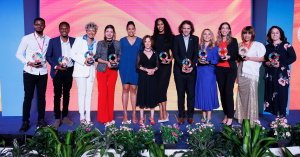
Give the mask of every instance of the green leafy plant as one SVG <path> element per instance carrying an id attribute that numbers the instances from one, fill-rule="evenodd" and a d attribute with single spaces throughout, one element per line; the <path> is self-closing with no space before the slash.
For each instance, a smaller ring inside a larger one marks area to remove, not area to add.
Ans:
<path id="1" fill-rule="evenodd" d="M 28 143 L 29 142 L 26 146 L 28 149 L 37 151 L 38 154 L 48 155 L 49 154 L 55 154 L 55 149 L 56 143 L 54 135 L 47 129 L 40 128 L 38 127 L 35 131 L 34 136 L 31 138 L 33 139 L 27 138 Z M 62 140 L 64 138 L 64 134 L 57 130 L 52 126 L 47 126 L 47 127 L 52 129 L 55 134 L 55 136 L 57 136 L 59 140 Z"/>
<path id="2" fill-rule="evenodd" d="M 0 139 L 1 139 L 0 146 L 3 146 L 4 148 L 0 150 L 0 157 L 4 157 L 7 156 L 8 151 L 6 150 L 5 149 L 5 141 L 1 136 Z"/>
<path id="3" fill-rule="evenodd" d="M 160 129 L 162 140 L 167 143 L 177 143 L 179 138 L 183 133 L 179 131 L 180 127 L 179 129 L 178 124 L 173 124 L 173 126 L 170 125 L 166 126 L 165 126 L 161 123 Z"/>
<path id="4" fill-rule="evenodd" d="M 182 151 L 178 151 L 174 153 L 171 157 L 173 157 L 177 154 L 179 153 L 183 153 L 182 156 L 193 157 L 203 156 L 208 157 L 213 157 L 217 156 L 222 153 L 222 146 L 224 142 L 224 138 L 223 140 L 220 135 L 217 135 L 215 139 L 213 139 L 212 135 L 213 135 L 215 131 L 213 125 L 209 125 L 205 124 L 201 125 L 202 124 L 196 124 L 196 128 L 192 128 L 191 126 L 188 126 L 190 135 L 190 140 L 187 139 L 187 143 L 191 145 L 188 151 L 186 152 Z"/>
<path id="5" fill-rule="evenodd" d="M 155 141 L 155 131 L 152 127 L 151 125 L 143 125 L 141 126 L 140 127 L 140 128 L 138 132 L 136 132 L 136 135 L 142 142 Z"/>
<path id="6" fill-rule="evenodd" d="M 244 119 L 242 126 L 242 138 L 239 138 L 240 135 L 236 135 L 236 134 L 232 129 L 232 128 L 226 125 L 224 125 L 221 132 L 225 140 L 227 140 L 227 145 L 229 141 L 231 145 L 231 148 L 226 151 L 223 155 L 230 156 L 249 157 L 253 157 L 271 155 L 275 155 L 270 151 L 269 147 L 272 143 L 273 144 L 277 143 L 276 139 L 272 137 L 267 137 L 259 140 L 259 136 L 262 129 L 260 125 L 255 125 L 254 129 L 252 131 L 250 125 L 250 120 L 248 119 Z"/>
<path id="7" fill-rule="evenodd" d="M 272 126 L 271 128 L 273 129 L 275 138 L 277 140 L 286 139 L 291 140 L 292 138 L 292 134 L 291 136 L 292 130 L 292 126 L 288 124 L 287 125 L 287 120 L 285 119 L 276 118 L 276 120 L 272 122 Z"/>
<path id="8" fill-rule="evenodd" d="M 87 123 L 85 119 L 83 120 L 81 120 L 79 125 L 75 130 L 75 136 L 78 137 L 79 137 L 88 133 L 93 129 L 94 125 L 92 122 Z"/>
<path id="9" fill-rule="evenodd" d="M 95 129 L 95 130 L 98 134 L 98 136 L 92 139 L 91 142 L 92 143 L 93 143 L 95 147 L 89 151 L 87 155 L 91 155 L 92 157 L 96 156 L 99 151 L 101 157 L 104 157 L 102 156 L 106 155 L 110 157 L 114 157 L 114 154 L 110 152 L 108 152 L 108 148 L 109 149 L 111 144 L 113 144 L 117 146 L 117 143 L 115 141 L 111 140 L 110 136 L 105 134 L 102 134 L 100 130 L 96 128 Z M 119 150 L 118 153 L 120 153 Z"/>
<path id="10" fill-rule="evenodd" d="M 12 149 L 7 152 L 12 154 L 11 155 L 14 157 L 27 157 L 38 156 L 32 153 L 29 152 L 31 151 L 27 149 L 26 145 L 22 145 L 20 146 L 16 138 L 15 140 L 14 138 L 13 143 L 13 147 Z"/>
<path id="11" fill-rule="evenodd" d="M 255 126 L 256 125 L 260 126 L 262 129 L 260 132 L 258 139 L 262 139 L 267 137 L 269 132 L 271 132 L 269 130 L 264 128 L 261 124 L 259 120 L 255 120 L 254 124 L 255 122 Z"/>
<path id="12" fill-rule="evenodd" d="M 293 139 L 291 143 L 292 143 L 292 146 L 300 146 L 300 122 L 299 122 L 293 127 L 295 132 L 293 135 Z"/>
<path id="13" fill-rule="evenodd" d="M 122 127 L 121 125 L 119 130 L 120 132 L 119 136 L 116 137 L 116 140 L 117 146 L 115 146 L 115 150 L 117 153 L 122 155 L 123 153 L 123 157 L 129 157 L 129 156 L 133 157 L 137 157 L 141 156 L 141 153 L 145 151 L 143 150 L 146 150 L 146 147 L 143 141 L 139 140 L 139 138 L 138 134 L 134 134 L 134 132 L 132 128 L 130 128 L 130 123 L 125 123 Z M 119 147 L 119 151 L 118 149 Z"/>
<path id="14" fill-rule="evenodd" d="M 195 136 L 196 136 L 199 137 L 202 142 L 206 140 L 207 139 L 211 139 L 214 132 L 215 132 L 215 127 L 214 129 L 213 124 L 208 124 L 202 123 L 204 124 L 198 123 L 197 123 L 194 128 L 189 125 L 185 126 L 188 128 L 187 132 L 191 135 L 190 137 L 190 141 L 192 141 L 194 137 Z M 194 136 L 192 136 L 193 134 Z"/>
<path id="15" fill-rule="evenodd" d="M 42 127 L 44 128 L 39 128 L 36 132 L 43 129 L 42 133 L 48 133 L 52 134 L 51 139 L 48 140 L 53 140 L 55 144 L 51 146 L 54 148 L 48 148 L 54 150 L 54 152 L 48 152 L 44 154 L 39 154 L 41 155 L 45 155 L 51 157 L 79 157 L 83 155 L 86 152 L 95 148 L 95 146 L 90 143 L 90 138 L 98 134 L 94 131 L 88 132 L 90 133 L 79 135 L 81 136 L 76 136 L 76 133 L 72 131 L 69 131 L 66 133 L 64 142 L 61 142 L 55 131 L 52 127 Z M 37 143 L 37 141 L 32 140 L 28 140 L 32 143 Z M 39 136 L 42 134 L 38 135 Z"/>
<path id="16" fill-rule="evenodd" d="M 149 153 L 149 156 L 152 157 L 166 157 L 165 153 L 165 149 L 163 144 L 162 143 L 159 147 L 157 143 L 151 140 L 149 140 L 149 141 L 144 144 L 149 148 L 147 148 Z"/>

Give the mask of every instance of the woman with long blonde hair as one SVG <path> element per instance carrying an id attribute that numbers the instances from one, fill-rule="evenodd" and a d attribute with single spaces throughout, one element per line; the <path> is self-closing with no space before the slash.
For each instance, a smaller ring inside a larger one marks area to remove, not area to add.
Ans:
<path id="1" fill-rule="evenodd" d="M 219 26 L 217 39 L 216 44 L 217 47 L 218 45 L 218 52 L 220 56 L 220 59 L 218 65 L 217 63 L 216 71 L 217 81 L 220 93 L 223 110 L 225 116 L 222 122 L 221 123 L 223 124 L 232 125 L 232 122 L 234 114 L 234 107 L 233 92 L 235 80 L 237 76 L 237 66 L 236 62 L 238 58 L 238 46 L 237 39 L 232 37 L 231 28 L 229 24 L 230 23 L 224 22 Z"/>
<path id="2" fill-rule="evenodd" d="M 201 121 L 206 123 L 207 124 L 211 124 L 211 112 L 213 109 L 217 109 L 219 106 L 217 89 L 215 68 L 219 61 L 218 48 L 219 47 L 215 46 L 215 41 L 214 36 L 211 30 L 207 28 L 203 30 L 201 36 L 199 49 L 200 49 L 198 59 L 197 67 L 197 71 L 198 75 L 197 75 L 195 91 L 195 108 L 200 109 L 203 111 L 203 116 L 201 120 Z"/>

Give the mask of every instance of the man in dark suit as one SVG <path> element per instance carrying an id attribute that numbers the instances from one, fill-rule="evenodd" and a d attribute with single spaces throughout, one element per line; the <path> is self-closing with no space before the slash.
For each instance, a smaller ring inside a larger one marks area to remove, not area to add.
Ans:
<path id="1" fill-rule="evenodd" d="M 72 46 L 75 40 L 76 39 L 68 36 L 70 29 L 70 25 L 66 22 L 61 22 L 59 26 L 59 31 L 61 35 L 59 37 L 53 38 L 49 42 L 49 44 L 46 56 L 47 61 L 51 66 L 51 70 L 50 74 L 53 79 L 54 93 L 54 111 L 56 122 L 52 125 L 57 129 L 61 123 L 65 124 L 70 126 L 75 124 L 67 117 L 68 113 L 68 110 L 70 94 L 70 90 L 72 86 L 73 79 L 72 75 L 73 71 L 73 61 L 68 56 L 70 52 Z M 68 57 L 67 66 L 65 67 L 59 64 L 58 60 L 61 56 Z M 61 97 L 63 92 L 63 103 L 62 118 L 61 122 L 61 109 L 60 111 Z"/>
<path id="2" fill-rule="evenodd" d="M 177 91 L 178 99 L 178 105 L 179 117 L 178 124 L 184 124 L 185 120 L 184 121 L 185 115 L 185 105 L 184 107 L 185 99 L 185 91 L 187 94 L 187 115 L 188 119 L 187 120 L 189 124 L 194 124 L 193 116 L 194 112 L 195 100 L 195 95 L 196 73 L 196 66 L 197 58 L 199 43 L 199 37 L 192 35 L 194 32 L 194 27 L 192 21 L 185 20 L 180 24 L 179 29 L 180 34 L 174 37 L 173 45 L 173 49 L 172 51 L 175 59 L 174 68 L 174 77 Z M 191 66 L 188 70 L 184 68 L 182 62 L 186 57 L 192 61 Z"/>

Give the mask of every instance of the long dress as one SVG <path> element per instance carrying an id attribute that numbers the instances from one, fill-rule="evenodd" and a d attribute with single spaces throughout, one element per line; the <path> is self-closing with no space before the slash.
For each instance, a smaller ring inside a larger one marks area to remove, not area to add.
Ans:
<path id="1" fill-rule="evenodd" d="M 144 52 L 143 51 L 145 50 L 140 50 L 138 53 L 136 63 L 136 68 L 139 73 L 138 83 L 137 98 L 137 102 L 136 106 L 138 106 L 141 108 L 155 108 L 158 104 L 158 95 L 157 91 L 158 91 L 156 71 L 153 75 L 148 75 L 147 72 L 138 69 L 142 66 L 148 69 L 152 69 L 156 67 L 159 68 L 159 64 L 157 52 L 153 51 L 153 53 L 149 60 L 148 58 Z"/>
<path id="2" fill-rule="evenodd" d="M 258 86 L 259 72 L 261 64 L 260 62 L 248 61 L 241 61 L 239 64 L 237 76 L 238 80 L 238 86 L 236 104 L 236 111 L 234 116 L 238 121 L 238 123 L 242 124 L 244 118 L 245 119 L 250 119 L 251 128 L 252 127 L 254 127 L 254 122 L 259 119 L 258 102 Z M 252 57 L 259 57 L 259 58 L 264 56 L 266 52 L 264 45 L 258 42 L 253 42 L 247 54 L 247 56 Z M 241 44 L 238 46 L 241 47 Z"/>
<path id="3" fill-rule="evenodd" d="M 135 68 L 136 58 L 138 51 L 142 49 L 141 42 L 142 44 L 142 39 L 138 37 L 137 36 L 136 40 L 133 45 L 130 45 L 129 41 L 128 41 L 127 37 L 122 37 L 124 38 L 120 39 L 121 44 L 122 54 L 120 57 L 119 68 L 119 72 L 121 79 L 122 84 L 128 84 L 137 85 L 138 83 L 138 73 Z"/>
<path id="4" fill-rule="evenodd" d="M 286 116 L 288 96 L 288 91 L 290 82 L 290 78 L 291 74 L 290 72 L 289 65 L 296 61 L 296 56 L 295 52 L 293 48 L 288 42 L 284 41 L 280 42 L 282 43 L 276 45 L 276 47 L 272 44 L 270 44 L 266 45 L 266 51 L 265 60 L 269 61 L 269 55 L 273 52 L 274 52 L 280 55 L 279 58 L 279 68 L 276 68 L 265 66 L 265 77 L 264 75 L 265 83 L 264 106 L 264 110 L 273 114 L 277 116 L 284 117 Z"/>
<path id="5" fill-rule="evenodd" d="M 210 51 L 208 46 L 206 50 L 208 54 L 207 57 L 207 61 L 211 61 L 209 65 L 205 65 L 198 63 L 197 66 L 197 77 L 195 91 L 195 107 L 196 109 L 200 109 L 206 111 L 211 111 L 214 109 L 220 108 L 219 107 L 218 97 L 216 79 L 215 66 L 218 64 L 219 60 L 218 47 L 215 47 L 211 50 Z M 206 47 L 204 46 L 203 45 L 202 50 Z"/>
<path id="6" fill-rule="evenodd" d="M 169 85 L 171 74 L 172 66 L 172 62 L 169 63 L 171 64 L 162 64 L 160 59 L 159 58 L 160 67 L 158 71 L 157 72 L 157 78 L 159 90 L 158 91 L 158 97 L 159 103 L 167 101 L 167 92 Z M 167 52 L 167 54 L 169 55 L 169 59 L 171 56 L 169 50 L 172 48 L 173 34 L 167 42 L 166 39 L 166 35 L 164 34 L 158 34 L 155 42 L 154 49 L 157 53 L 158 51 L 158 55 L 162 52 Z"/>

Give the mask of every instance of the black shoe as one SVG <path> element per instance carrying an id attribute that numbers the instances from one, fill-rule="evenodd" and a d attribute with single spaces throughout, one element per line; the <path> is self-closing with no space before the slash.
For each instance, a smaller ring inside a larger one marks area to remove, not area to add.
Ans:
<path id="1" fill-rule="evenodd" d="M 29 122 L 25 121 L 27 122 L 23 122 L 22 126 L 19 131 L 20 132 L 22 133 L 27 132 L 30 127 L 29 124 Z"/>
<path id="2" fill-rule="evenodd" d="M 39 127 L 46 127 L 48 124 L 43 120 L 45 119 L 41 119 L 37 122 L 36 126 Z"/>

